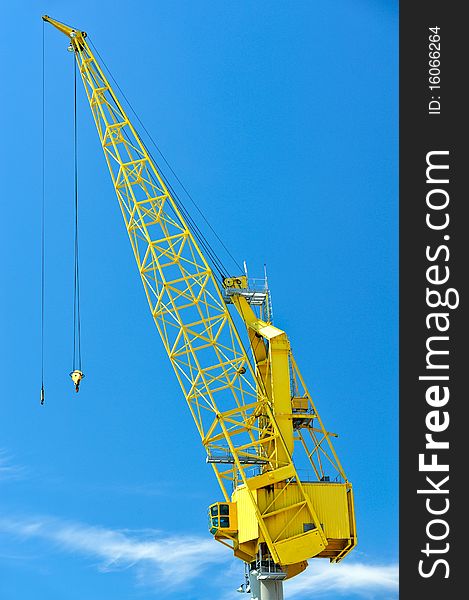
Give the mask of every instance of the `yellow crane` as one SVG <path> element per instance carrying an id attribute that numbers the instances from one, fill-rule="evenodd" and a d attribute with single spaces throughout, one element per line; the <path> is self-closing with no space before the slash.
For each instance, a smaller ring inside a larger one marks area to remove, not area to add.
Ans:
<path id="1" fill-rule="evenodd" d="M 86 93 L 152 315 L 196 426 L 222 492 L 222 500 L 209 506 L 209 530 L 216 540 L 229 547 L 247 566 L 248 582 L 240 591 L 250 591 L 252 598 L 270 600 L 283 598 L 282 581 L 303 572 L 310 558 L 325 558 L 337 563 L 353 549 L 357 541 L 352 487 L 338 459 L 331 440 L 335 435 L 326 430 L 295 362 L 287 334 L 272 324 L 270 297 L 266 279 L 261 286 L 253 284 L 244 273 L 218 280 L 193 232 L 183 209 L 170 192 L 156 165 L 125 112 L 88 43 L 86 33 L 44 16 L 47 21 L 68 37 Z M 246 326 L 248 352 L 236 327 L 230 306 Z M 75 385 L 79 385 L 82 372 L 72 374 Z"/>

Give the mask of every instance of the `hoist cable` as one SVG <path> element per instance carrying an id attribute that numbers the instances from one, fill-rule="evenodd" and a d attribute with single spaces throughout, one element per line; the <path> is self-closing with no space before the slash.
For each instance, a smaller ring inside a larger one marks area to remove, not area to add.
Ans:
<path id="1" fill-rule="evenodd" d="M 205 250 L 219 274 L 221 278 L 221 282 L 228 275 L 228 271 L 219 258 L 211 246 L 186 208 L 169 182 L 165 180 L 165 182 L 171 193 L 174 201 L 177 207 L 188 223 L 191 228 L 194 235 L 200 244 Z M 155 160 L 147 148 L 147 151 L 154 162 Z"/>
<path id="2" fill-rule="evenodd" d="M 175 204 L 187 222 L 190 229 L 212 263 L 219 276 L 220 285 L 228 274 L 228 270 L 216 253 L 210 244 L 208 240 L 203 234 L 190 214 L 185 208 L 183 203 L 174 189 L 169 182 L 162 169 L 144 142 L 140 138 L 140 142 L 157 168 L 159 173 L 170 192 Z M 97 50 L 89 39 L 91 45 L 102 62 L 110 77 L 118 88 L 129 107 L 167 164 L 171 168 L 137 114 Z M 124 130 L 123 132 L 124 136 L 130 144 L 132 143 L 128 135 Z M 191 197 L 191 201 L 195 204 L 194 200 Z M 177 175 L 171 170 L 177 179 Z M 117 103 L 116 105 L 117 110 L 119 110 Z M 112 95 L 111 98 L 115 101 Z M 185 189 L 181 182 L 183 188 Z"/>
<path id="3" fill-rule="evenodd" d="M 147 147 L 143 140 L 139 140 L 149 156 L 156 166 L 178 209 L 187 222 L 194 235 L 218 272 L 222 281 L 228 271 L 188 211 L 172 186 L 164 175 L 163 171 Z M 88 41 L 99 58 L 105 69 L 144 131 L 181 187 L 222 246 L 233 261 L 237 268 L 242 272 L 243 270 L 209 222 L 175 172 L 136 112 L 93 43 L 88 36 Z M 260 389 L 267 398 L 267 394 L 263 380 L 255 371 L 246 348 L 238 332 L 238 337 L 245 355 L 252 367 L 255 374 L 254 377 Z M 124 129 L 124 135 L 129 143 L 131 142 Z M 233 321 L 233 325 L 236 330 L 238 329 Z M 258 339 L 257 344 L 263 341 Z M 118 106 L 115 107 L 120 111 Z"/>
<path id="4" fill-rule="evenodd" d="M 76 61 L 74 56 L 74 145 L 74 210 L 75 214 L 74 225 L 74 289 L 73 312 L 73 359 L 72 372 L 76 369 L 81 370 L 81 327 L 80 304 L 79 269 L 79 255 L 78 232 L 78 167 L 77 144 L 77 82 Z"/>
<path id="5" fill-rule="evenodd" d="M 219 281 L 222 285 L 223 279 L 227 276 L 228 271 L 214 251 L 194 220 L 189 213 L 168 180 L 164 175 L 160 166 L 142 139 L 140 142 L 156 167 L 160 175 L 169 191 L 174 202 L 179 211 L 186 221 L 191 231 L 211 261 L 220 278 Z M 153 175 L 149 170 L 148 176 L 152 185 L 159 186 L 154 179 Z M 124 129 L 123 134 L 129 144 L 132 144 L 127 132 Z"/>
<path id="6" fill-rule="evenodd" d="M 129 101 L 125 94 L 114 77 L 89 37 L 88 36 L 88 41 L 98 56 L 113 82 L 119 91 L 142 128 L 145 132 L 150 140 L 177 181 L 187 196 L 201 216 L 216 238 L 233 261 L 238 269 L 242 271 L 241 267 L 217 233 L 203 213 L 187 189 L 181 181 L 160 149 Z M 156 164 L 156 162 L 149 152 L 149 154 L 152 159 Z M 228 272 L 227 268 L 223 268 L 224 272 Z M 166 184 L 168 178 L 164 178 Z M 212 248 L 212 254 L 216 255 Z M 217 258 L 220 264 L 222 262 Z M 204 238 L 208 245 L 208 241 Z M 148 150 L 143 143 L 146 150 Z"/>
<path id="7" fill-rule="evenodd" d="M 41 211 L 41 392 L 40 397 L 41 405 L 43 405 L 45 400 L 44 383 L 44 332 L 45 310 L 45 23 L 43 20 L 42 39 L 42 188 Z"/>
<path id="8" fill-rule="evenodd" d="M 139 140 L 142 145 L 156 167 L 160 175 L 169 191 L 174 202 L 179 211 L 186 221 L 191 231 L 211 261 L 220 278 L 219 282 L 222 284 L 223 280 L 227 275 L 228 271 L 216 254 L 190 214 L 187 210 L 170 183 L 164 175 L 158 163 L 149 150 L 143 140 Z M 151 184 L 160 189 L 159 184 L 155 180 L 151 171 L 148 171 L 148 176 Z M 132 142 L 128 134 L 124 129 L 122 133 L 129 144 L 132 145 Z"/>
<path id="9" fill-rule="evenodd" d="M 192 232 L 206 252 L 220 276 L 222 281 L 228 272 L 227 268 L 223 264 L 210 244 L 184 206 L 182 202 L 164 174 L 162 169 L 145 144 L 142 139 L 140 141 L 157 168 L 164 182 L 170 191 L 173 199 L 177 207 L 183 215 L 188 223 Z M 130 109 L 171 171 L 195 206 L 209 226 L 214 231 L 210 224 L 197 206 L 194 201 L 177 176 L 160 150 L 129 101 L 95 47 L 90 40 L 89 40 L 114 83 L 127 103 Z M 218 239 L 218 235 L 214 232 Z M 220 240 L 223 246 L 223 242 Z"/>
<path id="10" fill-rule="evenodd" d="M 172 186 L 164 175 L 163 171 L 144 142 L 140 140 L 143 146 L 155 165 L 169 190 L 178 209 L 187 222 L 197 240 L 206 253 L 221 278 L 221 285 L 228 271 L 221 261 L 212 247 L 195 222 Z M 128 99 L 111 72 L 90 38 L 88 36 L 88 41 L 99 58 L 107 72 L 139 123 L 173 175 L 180 185 L 183 190 L 232 260 L 241 273 L 243 270 L 209 222 L 175 172 L 136 112 Z M 255 378 L 260 388 L 267 398 L 264 382 L 256 373 Z M 245 355 L 250 363 L 250 356 L 238 331 L 238 336 Z M 127 135 L 123 132 L 130 144 L 131 142 Z M 233 320 L 233 326 L 237 330 L 236 325 Z M 119 110 L 119 106 L 115 107 Z"/>
<path id="11" fill-rule="evenodd" d="M 138 139 L 156 167 L 161 178 L 168 189 L 176 206 L 186 221 L 192 233 L 202 247 L 218 274 L 220 286 L 224 279 L 228 274 L 228 270 L 224 265 L 211 246 L 209 242 L 187 210 L 168 180 L 158 162 L 154 157 L 142 139 Z M 97 50 L 89 39 L 90 43 L 102 62 L 106 70 L 128 104 L 137 119 L 142 125 L 146 131 L 146 129 L 125 95 Z M 124 128 L 122 131 L 123 135 L 129 144 L 133 145 L 127 132 Z M 147 172 L 152 184 L 158 186 L 159 184 L 154 180 L 151 172 Z M 115 105 L 116 110 L 121 111 L 112 93 L 111 98 Z"/>

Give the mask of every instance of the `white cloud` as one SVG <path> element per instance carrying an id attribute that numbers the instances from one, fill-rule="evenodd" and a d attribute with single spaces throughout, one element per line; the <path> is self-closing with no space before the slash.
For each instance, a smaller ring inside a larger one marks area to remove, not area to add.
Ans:
<path id="1" fill-rule="evenodd" d="M 398 586 L 398 564 L 387 565 L 371 564 L 345 561 L 337 564 L 330 564 L 326 561 L 318 560 L 311 560 L 307 569 L 304 573 L 290 581 L 285 582 L 285 597 L 289 599 L 301 598 L 303 600 L 313 599 L 332 592 L 338 595 L 345 595 L 372 599 L 385 598 L 389 600 L 397 598 Z"/>
<path id="2" fill-rule="evenodd" d="M 20 466 L 13 464 L 9 455 L 5 450 L 0 448 L 0 480 L 7 480 L 16 479 L 20 478 L 24 470 L 24 468 Z"/>
<path id="3" fill-rule="evenodd" d="M 59 549 L 76 553 L 99 560 L 99 568 L 103 571 L 134 569 L 137 581 L 143 585 L 155 585 L 167 587 L 184 586 L 192 579 L 199 576 L 203 570 L 214 564 L 226 561 L 229 556 L 223 547 L 209 538 L 200 538 L 195 536 L 165 535 L 153 530 L 137 531 L 115 530 L 78 523 L 49 518 L 36 519 L 0 519 L 0 531 L 24 538 L 36 538 L 51 542 Z"/>
<path id="4" fill-rule="evenodd" d="M 212 567 L 211 579 L 215 573 L 223 573 L 223 579 L 216 579 L 220 598 L 235 598 L 240 595 L 233 591 L 242 580 L 242 564 L 232 557 L 231 553 L 208 537 L 169 535 L 153 530 L 115 530 L 47 517 L 32 519 L 0 519 L 0 532 L 29 540 L 34 538 L 51 543 L 58 550 L 77 553 L 86 558 L 97 560 L 99 571 L 106 572 L 131 569 L 138 584 L 151 587 L 160 592 L 165 589 L 184 587 Z M 312 559 L 305 573 L 285 583 L 285 599 L 290 600 L 312 600 L 325 596 L 365 598 L 369 600 L 392 600 L 398 598 L 398 564 L 384 565 L 345 561 L 335 565 L 323 560 Z M 232 593 L 228 588 L 233 580 Z"/>

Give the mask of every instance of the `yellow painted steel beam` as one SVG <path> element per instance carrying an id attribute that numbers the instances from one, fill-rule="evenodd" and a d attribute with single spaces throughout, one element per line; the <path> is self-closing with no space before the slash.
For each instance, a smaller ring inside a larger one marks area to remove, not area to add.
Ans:
<path id="1" fill-rule="evenodd" d="M 41 18 L 45 21 L 51 24 L 60 31 L 70 38 L 72 38 L 72 34 L 78 34 L 86 37 L 86 33 L 73 28 L 65 24 L 53 19 L 46 15 Z"/>
<path id="2" fill-rule="evenodd" d="M 246 502 L 258 522 L 259 539 L 241 547 L 235 544 L 235 555 L 249 557 L 247 550 L 265 542 L 275 562 L 299 563 L 292 538 L 297 539 L 302 561 L 307 555 L 309 546 L 312 556 L 328 543 L 314 506 L 304 487 L 292 457 L 294 449 L 292 396 L 304 398 L 310 417 L 317 420 L 317 427 L 300 429 L 298 448 L 319 479 L 324 476 L 324 463 L 329 464 L 345 480 L 345 475 L 293 359 L 288 339 L 283 331 L 257 318 L 245 299 L 235 294 L 232 298 L 248 328 L 248 334 L 254 361 L 246 353 L 221 288 L 209 264 L 156 165 L 127 115 L 87 42 L 86 33 L 44 16 L 45 20 L 67 36 L 70 42 L 87 97 L 151 313 L 208 455 L 224 449 L 232 456 L 233 464 L 211 463 L 225 499 L 229 503 L 231 489 L 246 489 Z M 277 511 L 274 518 L 264 516 L 259 504 L 259 491 L 269 489 Z M 247 277 L 225 279 L 234 291 L 247 287 Z M 251 452 L 261 460 L 260 473 L 253 474 L 251 465 L 244 460 Z M 298 536 L 299 518 L 314 524 L 315 530 Z M 295 500 L 301 508 L 299 517 L 287 504 L 293 481 Z M 283 519 L 282 529 L 272 529 L 272 523 Z"/>

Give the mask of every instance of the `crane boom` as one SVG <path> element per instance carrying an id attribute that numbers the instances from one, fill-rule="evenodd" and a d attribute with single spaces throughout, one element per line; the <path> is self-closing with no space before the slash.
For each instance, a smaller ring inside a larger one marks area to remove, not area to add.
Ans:
<path id="1" fill-rule="evenodd" d="M 257 316 L 254 306 L 269 303 L 268 289 L 252 290 L 246 275 L 226 278 L 219 284 L 184 215 L 181 205 L 171 193 L 155 162 L 137 133 L 88 44 L 86 34 L 45 16 L 44 20 L 52 24 L 69 38 L 90 106 L 152 316 L 181 387 L 225 500 L 210 506 L 211 533 L 217 540 L 231 547 L 235 555 L 248 563 L 259 560 L 260 553 L 276 566 L 277 578 L 293 576 L 305 568 L 308 557 L 323 556 L 337 562 L 356 545 L 352 490 L 332 445 L 330 433 L 326 431 L 295 363 L 287 335 L 268 320 L 269 310 Z M 228 305 L 233 305 L 247 328 L 251 354 L 245 350 Z M 312 471 L 315 481 L 303 481 L 295 467 L 297 453 L 298 463 Z M 333 468 L 335 480 L 325 475 L 328 468 Z"/>

